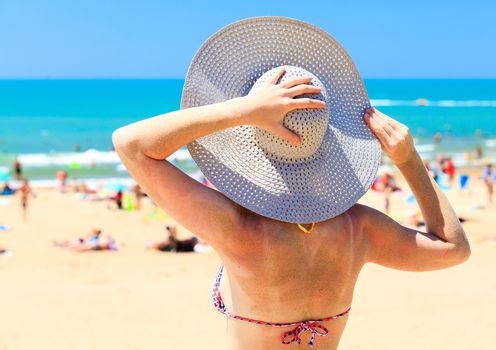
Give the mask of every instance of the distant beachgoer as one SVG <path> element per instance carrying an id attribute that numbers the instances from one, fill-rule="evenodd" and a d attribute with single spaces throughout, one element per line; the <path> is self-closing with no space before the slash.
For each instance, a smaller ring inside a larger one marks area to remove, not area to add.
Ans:
<path id="1" fill-rule="evenodd" d="M 94 201 L 101 200 L 106 200 L 107 198 L 108 197 L 98 196 L 98 192 L 96 188 L 91 188 L 85 183 L 87 182 L 82 182 L 79 187 L 79 193 L 81 194 L 81 198 L 85 200 L 90 200 Z"/>
<path id="2" fill-rule="evenodd" d="M 488 205 L 493 205 L 494 181 L 496 177 L 496 175 L 493 173 L 492 164 L 490 163 L 485 166 L 483 173 L 481 177 L 485 184 L 487 193 L 487 201 Z"/>
<path id="3" fill-rule="evenodd" d="M 446 160 L 444 153 L 439 153 L 436 157 L 436 161 L 435 166 L 432 167 L 432 172 L 433 170 L 434 177 L 433 177 L 436 182 L 438 181 L 441 174 L 444 173 L 445 164 Z"/>
<path id="4" fill-rule="evenodd" d="M 428 100 L 424 98 L 418 98 L 416 101 L 417 105 L 422 106 L 426 106 L 428 104 Z"/>
<path id="5" fill-rule="evenodd" d="M 189 239 L 181 240 L 177 239 L 177 231 L 176 227 L 172 226 L 166 226 L 165 228 L 169 234 L 169 237 L 165 240 L 159 242 L 153 243 L 147 246 L 148 248 L 155 249 L 159 251 L 170 252 L 195 252 L 195 247 L 199 242 L 198 238 L 194 237 Z"/>
<path id="6" fill-rule="evenodd" d="M 376 191 L 384 193 L 384 209 L 385 213 L 389 214 L 390 206 L 390 193 L 402 190 L 396 186 L 396 182 L 394 177 L 390 172 L 385 172 L 382 176 L 378 177 L 373 183 L 371 188 Z"/>
<path id="7" fill-rule="evenodd" d="M 443 172 L 448 176 L 449 182 L 450 187 L 451 187 L 455 178 L 455 173 L 456 169 L 453 161 L 450 157 L 445 160 L 444 165 Z"/>
<path id="8" fill-rule="evenodd" d="M 6 181 L 3 186 L 1 192 L 0 190 L 0 195 L 13 195 L 15 192 L 16 191 L 12 188 L 10 186 Z"/>
<path id="9" fill-rule="evenodd" d="M 21 180 L 22 178 L 22 165 L 20 161 L 16 158 L 13 165 L 14 171 L 14 175 L 16 180 Z"/>
<path id="10" fill-rule="evenodd" d="M 442 140 L 442 134 L 439 132 L 438 132 L 434 135 L 433 139 L 435 143 L 440 143 Z"/>
<path id="11" fill-rule="evenodd" d="M 86 239 L 84 241 L 90 244 L 98 244 L 102 233 L 102 230 L 100 229 L 93 229 Z"/>
<path id="12" fill-rule="evenodd" d="M 69 248 L 83 244 L 97 244 L 102 233 L 102 229 L 92 229 L 89 234 L 85 237 L 80 237 L 76 240 L 72 241 L 54 241 L 53 243 L 58 246 L 61 247 L 65 248 Z"/>
<path id="13" fill-rule="evenodd" d="M 109 197 L 108 199 L 115 202 L 117 209 L 123 209 L 123 193 L 122 189 L 119 189 L 114 196 Z"/>
<path id="14" fill-rule="evenodd" d="M 139 210 L 140 208 L 141 210 L 141 201 L 144 194 L 139 185 L 140 184 L 135 184 L 133 187 L 133 191 L 135 198 L 135 209 Z"/>
<path id="15" fill-rule="evenodd" d="M 477 159 L 482 159 L 483 155 L 483 152 L 481 147 L 479 146 L 477 146 L 475 150 L 476 158 Z"/>
<path id="16" fill-rule="evenodd" d="M 115 241 L 110 235 L 106 235 L 104 239 L 101 238 L 102 230 L 98 229 L 93 229 L 87 237 L 81 237 L 76 240 L 72 241 L 54 241 L 53 244 L 58 247 L 64 248 L 73 251 L 80 251 L 78 252 L 99 250 L 117 250 L 117 246 Z"/>
<path id="17" fill-rule="evenodd" d="M 24 178 L 22 186 L 18 189 L 21 195 L 21 200 L 22 214 L 23 220 L 26 220 L 27 218 L 28 205 L 30 196 L 34 198 L 36 197 L 36 195 L 32 189 L 29 184 L 29 180 Z"/>
<path id="18" fill-rule="evenodd" d="M 59 190 L 61 193 L 65 193 L 66 191 L 66 186 L 68 175 L 68 173 L 64 170 L 60 170 L 56 173 L 56 177 L 59 182 Z"/>
<path id="19" fill-rule="evenodd" d="M 4 248 L 0 247 L 0 256 L 2 256 L 7 257 L 12 256 L 12 252 L 11 251 Z"/>
<path id="20" fill-rule="evenodd" d="M 439 153 L 436 157 L 436 161 L 438 168 L 442 171 L 443 168 L 444 170 L 444 162 L 446 161 L 446 157 L 444 153 Z"/>

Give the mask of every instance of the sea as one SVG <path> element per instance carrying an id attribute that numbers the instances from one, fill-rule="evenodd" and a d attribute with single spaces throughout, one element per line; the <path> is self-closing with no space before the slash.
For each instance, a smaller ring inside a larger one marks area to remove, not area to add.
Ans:
<path id="1" fill-rule="evenodd" d="M 34 180 L 53 180 L 57 171 L 64 168 L 70 177 L 85 178 L 125 179 L 129 177 L 112 148 L 111 133 L 119 127 L 149 117 L 179 109 L 184 80 L 177 79 L 123 80 L 119 79 L 109 80 L 88 79 L 84 80 L 0 80 L 0 181 L 8 181 L 12 176 L 12 164 L 17 156 L 23 166 L 24 176 Z M 372 105 L 392 117 L 409 126 L 419 152 L 423 158 L 433 160 L 440 152 L 452 158 L 457 166 L 481 164 L 474 161 L 476 148 L 480 148 L 485 161 L 496 160 L 496 80 L 418 79 L 366 79 L 365 83 Z M 191 174 L 199 171 L 184 147 L 169 159 L 179 167 Z"/>

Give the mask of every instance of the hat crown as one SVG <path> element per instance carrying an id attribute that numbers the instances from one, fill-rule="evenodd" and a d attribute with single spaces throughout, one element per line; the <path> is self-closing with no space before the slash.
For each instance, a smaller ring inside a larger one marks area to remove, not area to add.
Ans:
<path id="1" fill-rule="evenodd" d="M 285 66 L 285 71 L 278 83 L 283 83 L 296 77 L 311 76 L 312 80 L 307 84 L 321 87 L 321 93 L 300 95 L 294 98 L 310 98 L 320 100 L 326 102 L 326 107 L 317 109 L 299 109 L 289 112 L 284 119 L 283 125 L 300 136 L 302 143 L 298 146 L 294 146 L 286 140 L 267 131 L 259 128 L 255 128 L 255 138 L 257 145 L 265 151 L 268 156 L 284 162 L 292 162 L 299 161 L 310 157 L 316 153 L 322 142 L 326 132 L 329 121 L 330 112 L 328 106 L 328 93 L 324 84 L 313 74 L 302 68 L 293 66 Z M 259 88 L 272 78 L 278 67 L 266 72 L 256 81 L 251 90 L 253 91 Z"/>

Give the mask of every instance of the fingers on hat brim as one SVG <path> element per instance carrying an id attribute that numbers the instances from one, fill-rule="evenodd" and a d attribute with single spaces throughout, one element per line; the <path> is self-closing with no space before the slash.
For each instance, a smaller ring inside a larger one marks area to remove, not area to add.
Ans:
<path id="1" fill-rule="evenodd" d="M 301 85 L 294 86 L 289 89 L 288 90 L 288 94 L 290 97 L 294 97 L 299 96 L 305 94 L 317 94 L 321 92 L 322 91 L 321 87 L 312 85 L 299 84 Z"/>
<path id="2" fill-rule="evenodd" d="M 291 110 L 297 109 L 314 108 L 325 108 L 327 104 L 323 101 L 315 99 L 307 98 L 294 98 L 291 102 L 290 104 Z"/>
<path id="3" fill-rule="evenodd" d="M 313 78 L 314 77 L 308 76 L 304 76 L 306 77 L 297 77 L 290 79 L 287 81 L 281 84 L 280 83 L 281 87 L 286 88 L 288 89 L 301 84 L 307 84 L 311 82 Z"/>
<path id="4" fill-rule="evenodd" d="M 285 71 L 285 67 L 283 66 L 277 69 L 272 77 L 269 81 L 268 84 L 277 84 L 281 77 Z"/>
<path id="5" fill-rule="evenodd" d="M 389 136 L 388 136 L 387 132 L 383 129 L 381 125 L 377 120 L 377 119 L 373 118 L 371 114 L 366 114 L 364 119 L 366 123 L 370 129 L 378 139 L 382 142 L 386 142 Z"/>

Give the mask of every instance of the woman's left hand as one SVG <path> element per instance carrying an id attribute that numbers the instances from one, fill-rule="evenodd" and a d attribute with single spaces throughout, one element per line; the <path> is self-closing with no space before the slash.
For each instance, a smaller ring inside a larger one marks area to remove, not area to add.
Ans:
<path id="1" fill-rule="evenodd" d="M 320 100 L 308 98 L 294 98 L 305 94 L 317 94 L 321 92 L 321 87 L 310 85 L 312 78 L 311 76 L 293 78 L 283 83 L 277 83 L 285 71 L 285 67 L 280 67 L 268 82 L 251 92 L 246 96 L 239 99 L 240 105 L 239 115 L 243 124 L 252 125 L 262 128 L 284 139 L 297 146 L 301 143 L 300 137 L 292 131 L 284 126 L 283 121 L 287 113 L 295 109 L 316 108 L 326 108 L 326 103 Z"/>

